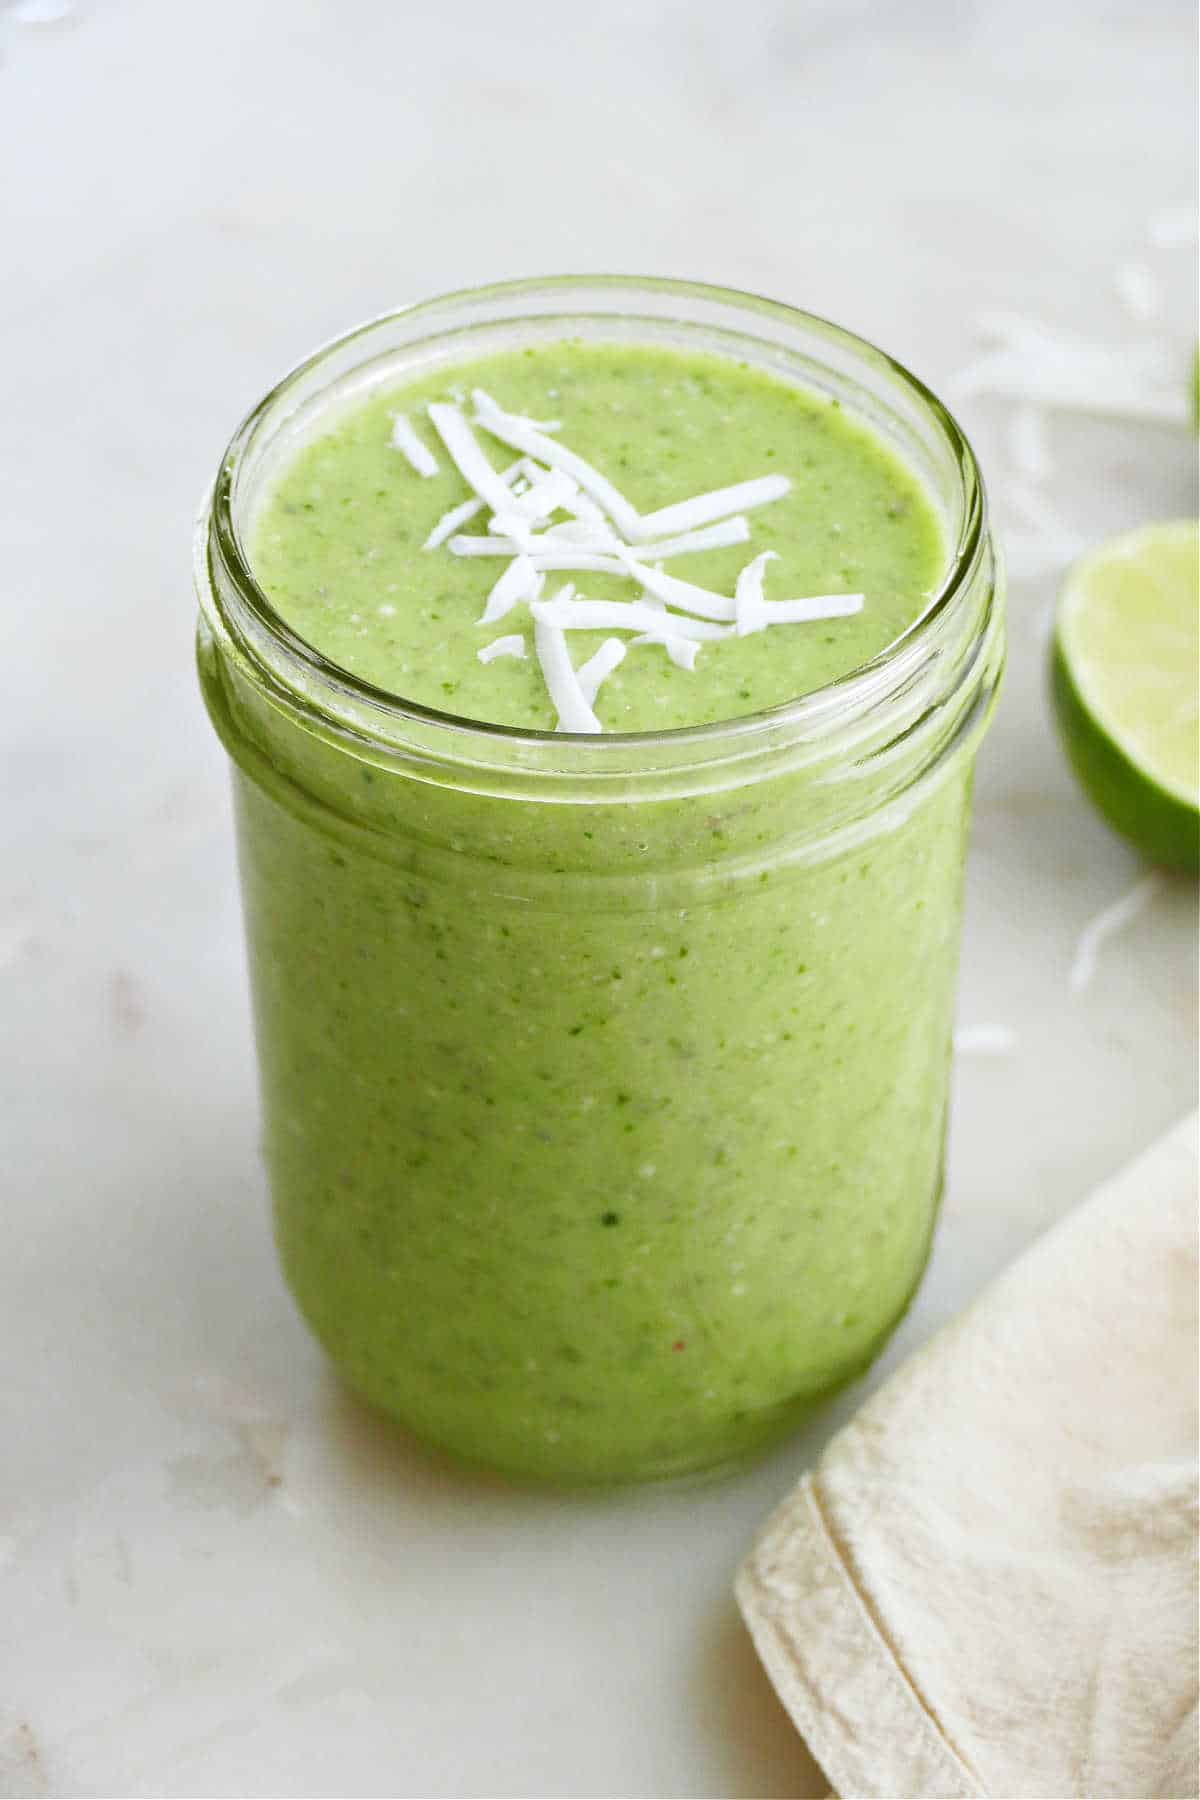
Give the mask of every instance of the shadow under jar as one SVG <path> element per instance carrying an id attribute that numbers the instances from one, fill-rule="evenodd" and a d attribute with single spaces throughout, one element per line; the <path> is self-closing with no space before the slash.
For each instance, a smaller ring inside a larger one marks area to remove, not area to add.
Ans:
<path id="1" fill-rule="evenodd" d="M 225 456 L 197 538 L 200 676 L 212 719 L 231 757 L 270 1180 L 281 1263 L 304 1316 L 352 1386 L 414 1431 L 462 1457 L 522 1476 L 580 1483 L 658 1477 L 737 1461 L 779 1435 L 870 1362 L 909 1304 L 927 1258 L 941 1182 L 964 851 L 972 767 L 1003 665 L 1002 607 L 981 482 L 970 448 L 939 402 L 886 355 L 823 320 L 737 293 L 664 280 L 560 279 L 507 284 L 413 306 L 349 334 L 291 373 L 246 419 Z M 563 338 L 692 348 L 736 359 L 840 403 L 911 470 L 943 523 L 946 563 L 924 613 L 879 656 L 830 684 L 771 710 L 686 730 L 595 737 L 513 730 L 435 712 L 378 689 L 326 660 L 285 623 L 253 576 L 252 525 L 279 471 L 337 410 L 437 366 Z"/>

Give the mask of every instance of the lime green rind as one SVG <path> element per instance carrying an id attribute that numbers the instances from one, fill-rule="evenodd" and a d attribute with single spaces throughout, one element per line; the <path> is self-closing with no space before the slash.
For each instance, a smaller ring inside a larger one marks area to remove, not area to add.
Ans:
<path id="1" fill-rule="evenodd" d="M 1105 735 L 1119 743 L 1141 775 L 1193 810 L 1200 806 L 1200 746 L 1194 730 L 1196 681 L 1200 663 L 1197 581 L 1200 546 L 1196 521 L 1179 520 L 1149 525 L 1104 542 L 1072 568 L 1060 603 L 1057 633 L 1080 702 Z M 1160 703 L 1173 710 L 1182 693 L 1191 701 L 1193 730 L 1164 734 Z M 1155 706 L 1137 696 L 1148 672 L 1160 692 Z M 1162 684 L 1172 671 L 1176 691 Z"/>
<path id="2" fill-rule="evenodd" d="M 1056 633 L 1051 658 L 1051 688 L 1060 739 L 1074 773 L 1090 799 L 1108 823 L 1156 865 L 1191 873 L 1200 872 L 1200 813 L 1155 782 L 1100 730 L 1076 690 L 1060 640 Z"/>

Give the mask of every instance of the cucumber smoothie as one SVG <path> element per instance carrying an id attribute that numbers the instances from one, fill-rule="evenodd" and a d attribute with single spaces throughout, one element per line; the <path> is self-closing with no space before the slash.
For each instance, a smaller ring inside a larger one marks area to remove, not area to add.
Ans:
<path id="1" fill-rule="evenodd" d="M 257 477 L 240 522 L 255 633 L 211 551 L 200 666 L 212 717 L 232 755 L 270 1181 L 283 1268 L 304 1314 L 351 1384 L 395 1418 L 458 1455 L 522 1475 L 580 1481 L 661 1475 L 739 1459 L 866 1365 L 909 1303 L 927 1255 L 939 1194 L 970 763 L 1000 658 L 989 567 L 975 570 L 975 616 L 933 657 L 918 644 L 957 553 L 943 497 L 846 391 L 674 334 L 592 332 L 511 328 L 503 345 L 386 364 L 331 402 L 294 409 Z"/>

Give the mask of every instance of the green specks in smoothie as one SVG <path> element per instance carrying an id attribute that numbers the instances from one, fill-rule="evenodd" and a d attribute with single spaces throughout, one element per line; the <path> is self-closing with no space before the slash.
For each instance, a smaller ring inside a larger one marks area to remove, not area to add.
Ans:
<path id="1" fill-rule="evenodd" d="M 290 625 L 332 661 L 404 698 L 498 724 L 550 729 L 556 716 L 535 656 L 477 660 L 490 635 L 480 619 L 504 562 L 488 556 L 413 552 L 453 510 L 474 509 L 456 530 L 481 537 L 487 520 L 424 414 L 429 403 L 449 406 L 477 387 L 500 401 L 492 420 L 559 420 L 554 441 L 618 480 L 639 517 L 680 510 L 688 498 L 759 480 L 770 465 L 787 489 L 746 516 L 756 549 L 777 555 L 772 578 L 785 593 L 824 594 L 851 575 L 863 609 L 822 631 L 801 625 L 705 641 L 692 674 L 675 669 L 660 648 L 633 648 L 600 695 L 594 712 L 604 730 L 654 731 L 710 722 L 775 704 L 824 684 L 883 650 L 919 613 L 943 556 L 940 525 L 915 480 L 862 424 L 767 371 L 710 355 L 637 345 L 619 347 L 572 340 L 507 352 L 375 395 L 301 450 L 262 507 L 252 550 L 257 575 Z M 672 575 L 710 594 L 731 596 L 748 555 L 744 543 L 718 542 L 664 565 Z M 628 603 L 638 592 L 628 576 L 601 570 L 574 576 L 585 599 Z M 391 439 L 397 414 L 406 416 L 438 471 L 426 477 L 404 468 Z M 468 427 L 496 482 L 513 466 L 514 449 L 489 434 L 487 409 Z M 855 558 L 829 566 L 829 492 L 837 495 L 837 518 Z M 577 669 L 601 647 L 603 630 L 570 630 L 570 657 Z M 512 624 L 531 636 L 527 597 L 515 603 Z M 874 523 L 899 504 L 885 535 Z M 551 571 L 544 578 L 551 593 L 562 579 Z"/>
<path id="2" fill-rule="evenodd" d="M 619 1225 L 620 1221 L 620 1214 L 614 1210 L 609 1210 L 602 1213 L 600 1222 L 603 1226 L 609 1228 L 613 1228 Z"/>

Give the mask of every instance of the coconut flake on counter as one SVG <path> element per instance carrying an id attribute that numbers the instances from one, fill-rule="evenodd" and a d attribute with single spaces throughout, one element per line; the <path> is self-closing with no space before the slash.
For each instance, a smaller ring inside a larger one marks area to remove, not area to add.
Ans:
<path id="1" fill-rule="evenodd" d="M 524 660 L 527 654 L 524 635 L 519 633 L 499 637 L 477 651 L 478 660 L 485 665 L 500 657 L 510 657 Z"/>
<path id="2" fill-rule="evenodd" d="M 1091 919 L 1079 935 L 1068 978 L 1068 985 L 1073 994 L 1085 991 L 1090 985 L 1095 975 L 1101 949 L 1108 940 L 1122 931 L 1145 909 L 1165 885 L 1160 874 L 1151 871 L 1122 896 Z"/>
<path id="3" fill-rule="evenodd" d="M 1011 462 L 1020 476 L 1035 482 L 1046 480 L 1053 474 L 1053 464 L 1049 447 L 1045 413 L 1037 406 L 1023 402 L 1015 408 L 1009 428 L 1009 450 Z"/>
<path id="4" fill-rule="evenodd" d="M 392 447 L 400 451 L 417 474 L 426 479 L 439 474 L 439 465 L 434 455 L 418 435 L 407 415 L 400 413 L 394 415 L 390 442 Z"/>
<path id="5" fill-rule="evenodd" d="M 972 1026 L 959 1027 L 953 1034 L 953 1047 L 956 1055 L 1005 1055 L 1014 1051 L 1018 1043 L 1018 1034 L 1010 1026 L 983 1023 Z"/>
<path id="6" fill-rule="evenodd" d="M 1027 562 L 1047 568 L 1066 566 L 1086 548 L 1086 539 L 1039 493 L 1020 482 L 1013 482 L 1005 491 L 1005 499 L 1026 530 L 1006 535 L 1005 543 Z"/>
<path id="7" fill-rule="evenodd" d="M 1153 272 L 1145 262 L 1131 261 L 1119 266 L 1114 277 L 1114 287 L 1118 298 L 1131 318 L 1139 323 L 1150 323 L 1158 316 L 1162 305 L 1161 285 Z"/>
<path id="8" fill-rule="evenodd" d="M 1187 422 L 1189 414 L 1179 374 L 1164 346 L 1151 342 L 1122 347 L 1094 343 L 1007 311 L 991 311 L 980 316 L 980 334 L 995 345 L 950 381 L 959 399 L 989 392 L 1064 410 L 1167 423 Z"/>

